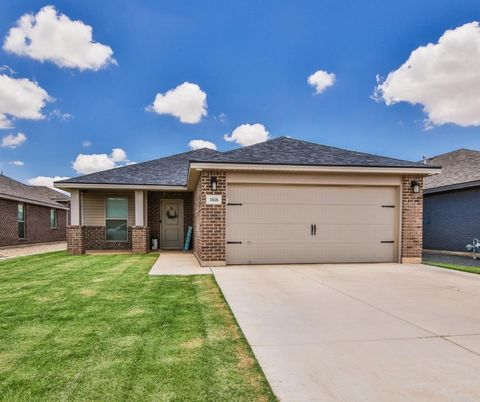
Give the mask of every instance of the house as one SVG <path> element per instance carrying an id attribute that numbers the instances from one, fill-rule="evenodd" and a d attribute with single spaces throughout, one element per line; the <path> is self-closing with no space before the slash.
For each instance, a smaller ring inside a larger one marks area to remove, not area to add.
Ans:
<path id="1" fill-rule="evenodd" d="M 0 247 L 14 246 L 38 243 L 65 241 L 66 237 L 67 217 L 69 197 L 55 190 L 42 186 L 35 186 L 27 185 L 0 174 Z"/>
<path id="2" fill-rule="evenodd" d="M 442 174 L 425 178 L 424 203 L 424 246 L 425 250 L 462 251 L 466 252 L 466 244 L 472 243 L 473 238 L 480 238 L 480 151 L 460 149 L 455 151 L 433 157 L 426 161 L 427 165 L 442 165 Z"/>
<path id="3" fill-rule="evenodd" d="M 420 261 L 422 250 L 422 188 L 424 176 L 440 172 L 439 167 L 340 149 L 284 137 L 221 153 L 207 148 L 60 181 L 54 185 L 71 193 L 71 225 L 67 231 L 68 250 L 74 254 L 81 254 L 88 250 L 130 250 L 136 253 L 147 253 L 151 239 L 159 239 L 161 249 L 182 249 L 188 226 L 193 226 L 193 251 L 201 265 L 283 263 Z"/>

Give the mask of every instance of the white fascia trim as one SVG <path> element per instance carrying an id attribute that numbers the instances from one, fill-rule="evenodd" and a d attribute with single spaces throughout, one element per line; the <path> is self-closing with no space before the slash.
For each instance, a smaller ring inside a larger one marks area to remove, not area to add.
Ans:
<path id="1" fill-rule="evenodd" d="M 105 189 L 112 190 L 110 189 L 127 190 L 146 190 L 169 191 L 187 191 L 187 186 L 170 186 L 148 185 L 138 185 L 116 184 L 99 184 L 77 183 L 54 183 L 54 187 L 67 190 L 70 189 Z"/>
<path id="2" fill-rule="evenodd" d="M 313 166 L 291 165 L 275 165 L 253 164 L 214 163 L 207 163 L 195 162 L 190 164 L 190 169 L 230 170 L 240 170 L 247 171 L 251 170 L 260 171 L 279 171 L 302 172 L 328 172 L 351 173 L 376 173 L 399 174 L 411 174 L 432 175 L 441 173 L 441 168 L 424 168 L 418 167 L 392 168 L 384 167 L 328 166 Z"/>
<path id="3" fill-rule="evenodd" d="M 69 208 L 62 205 L 54 205 L 37 201 L 22 197 L 2 194 L 0 194 L 0 199 L 5 199 L 13 201 L 17 201 L 22 203 L 36 205 L 53 209 L 69 210 Z"/>

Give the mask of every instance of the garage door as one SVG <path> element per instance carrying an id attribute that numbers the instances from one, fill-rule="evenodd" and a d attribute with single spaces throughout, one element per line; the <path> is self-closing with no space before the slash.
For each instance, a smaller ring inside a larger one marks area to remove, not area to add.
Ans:
<path id="1" fill-rule="evenodd" d="M 229 184 L 227 196 L 227 264 L 297 263 L 352 262 L 387 262 L 396 261 L 398 200 L 396 187 L 313 186 Z"/>

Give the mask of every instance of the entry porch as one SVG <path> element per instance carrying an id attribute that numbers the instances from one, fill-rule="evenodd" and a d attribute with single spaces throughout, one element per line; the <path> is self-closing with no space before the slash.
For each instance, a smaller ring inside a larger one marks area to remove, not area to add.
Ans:
<path id="1" fill-rule="evenodd" d="M 68 251 L 73 254 L 83 254 L 87 251 L 100 250 L 107 250 L 130 251 L 134 253 L 147 253 L 152 247 L 152 240 L 156 239 L 159 249 L 179 250 L 183 248 L 189 226 L 193 226 L 194 217 L 193 198 L 193 193 L 188 191 L 113 190 L 99 189 L 74 189 L 71 194 L 71 224 L 67 229 L 67 237 Z M 190 238 L 189 248 L 193 248 L 193 238 Z"/>

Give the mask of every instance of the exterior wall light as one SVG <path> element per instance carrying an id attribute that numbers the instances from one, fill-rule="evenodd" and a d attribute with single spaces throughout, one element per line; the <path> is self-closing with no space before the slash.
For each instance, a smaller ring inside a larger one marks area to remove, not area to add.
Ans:
<path id="1" fill-rule="evenodd" d="M 216 191 L 217 189 L 217 177 L 215 176 L 211 176 L 210 180 L 210 184 L 212 191 Z"/>
<path id="2" fill-rule="evenodd" d="M 415 193 L 419 193 L 420 191 L 420 185 L 418 181 L 411 181 L 411 188 L 414 194 Z"/>

